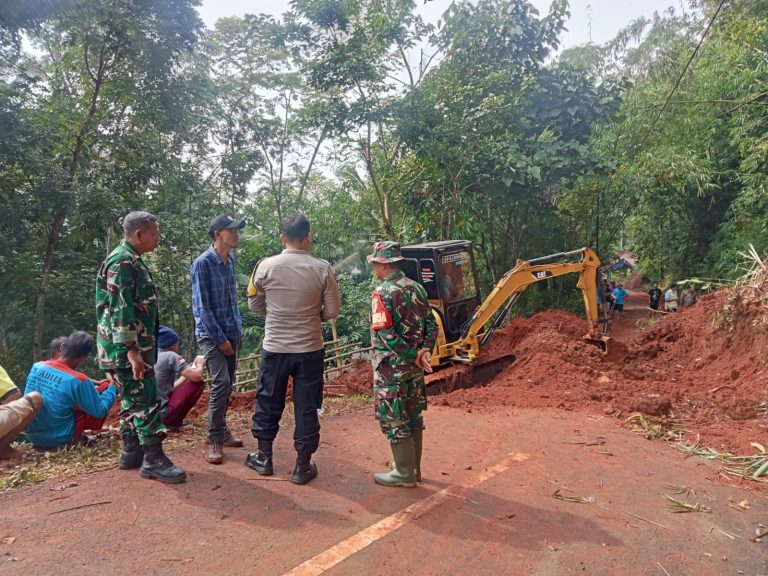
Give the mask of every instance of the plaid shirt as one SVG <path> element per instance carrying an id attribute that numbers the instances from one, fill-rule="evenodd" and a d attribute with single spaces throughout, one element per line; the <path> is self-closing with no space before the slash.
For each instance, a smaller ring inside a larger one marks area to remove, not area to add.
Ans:
<path id="1" fill-rule="evenodd" d="M 228 340 L 234 345 L 242 338 L 242 319 L 237 304 L 237 295 L 234 257 L 230 252 L 227 263 L 223 261 L 211 246 L 193 262 L 190 271 L 192 283 L 192 306 L 195 323 L 195 334 L 198 339 L 209 338 L 216 346 Z"/>

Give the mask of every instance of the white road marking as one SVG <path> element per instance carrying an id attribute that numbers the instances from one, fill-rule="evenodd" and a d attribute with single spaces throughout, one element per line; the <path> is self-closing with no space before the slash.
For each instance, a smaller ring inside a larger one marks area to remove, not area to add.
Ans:
<path id="1" fill-rule="evenodd" d="M 321 574 L 401 527 L 407 523 L 418 518 L 427 512 L 439 506 L 450 498 L 456 496 L 458 492 L 474 488 L 501 473 L 509 469 L 515 464 L 525 461 L 530 457 L 526 454 L 514 453 L 497 464 L 487 468 L 467 483 L 450 486 L 412 504 L 406 508 L 389 516 L 353 535 L 311 558 L 284 574 L 284 576 L 316 576 Z"/>

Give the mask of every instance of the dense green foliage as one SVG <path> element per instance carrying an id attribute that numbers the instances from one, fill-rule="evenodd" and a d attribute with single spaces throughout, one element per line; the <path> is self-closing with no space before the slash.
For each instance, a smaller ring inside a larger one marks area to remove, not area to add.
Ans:
<path id="1" fill-rule="evenodd" d="M 373 241 L 384 236 L 406 242 L 453 238 L 473 239 L 485 290 L 517 260 L 590 244 L 608 260 L 621 244 L 631 247 L 646 275 L 669 280 L 689 276 L 734 277 L 739 254 L 751 243 L 763 254 L 768 248 L 768 198 L 765 169 L 768 150 L 768 0 L 730 0 L 692 0 L 688 7 L 632 23 L 606 46 L 588 45 L 557 52 L 569 9 L 567 0 L 556 0 L 544 15 L 524 0 L 483 0 L 454 3 L 436 27 L 421 21 L 415 0 L 294 0 L 281 19 L 255 15 L 220 20 L 212 31 L 204 28 L 195 11 L 196 0 L 11 0 L 0 5 L 0 363 L 19 379 L 53 336 L 77 329 L 94 330 L 93 282 L 100 262 L 120 238 L 119 218 L 131 209 L 147 209 L 161 216 L 162 246 L 147 258 L 159 285 L 163 322 L 178 328 L 186 347 L 194 347 L 188 272 L 191 261 L 207 247 L 206 225 L 215 214 L 227 211 L 249 220 L 238 255 L 242 287 L 256 261 L 280 250 L 277 229 L 281 217 L 301 209 L 313 222 L 314 253 L 335 264 L 343 291 L 345 308 L 337 324 L 343 338 L 366 341 L 369 282 L 353 282 L 350 272 L 356 268 L 368 277 L 364 256 Z M 567 280 L 527 295 L 518 310 L 579 306 Z M 247 352 L 258 350 L 264 322 L 248 312 L 243 298 Z M 712 25 L 687 70 L 686 65 L 711 21 Z"/>
<path id="2" fill-rule="evenodd" d="M 611 122 L 599 126 L 592 141 L 593 153 L 616 161 L 616 166 L 599 185 L 587 178 L 565 195 L 564 208 L 567 213 L 588 214 L 579 237 L 594 242 L 595 214 L 589 210 L 600 201 L 603 241 L 610 245 L 623 237 L 639 258 L 646 273 L 653 277 L 674 279 L 694 275 L 731 279 L 738 274 L 739 253 L 745 251 L 751 242 L 761 254 L 768 250 L 768 194 L 766 183 L 768 108 L 768 59 L 768 3 L 764 0 L 744 0 L 722 3 L 710 1 L 697 2 L 693 12 L 676 13 L 671 10 L 648 21 L 637 21 L 606 46 L 575 48 L 561 57 L 605 79 L 627 79 L 632 83 L 623 93 L 621 109 Z M 688 69 L 684 70 L 709 22 L 711 27 Z M 677 81 L 680 85 L 669 98 Z"/>

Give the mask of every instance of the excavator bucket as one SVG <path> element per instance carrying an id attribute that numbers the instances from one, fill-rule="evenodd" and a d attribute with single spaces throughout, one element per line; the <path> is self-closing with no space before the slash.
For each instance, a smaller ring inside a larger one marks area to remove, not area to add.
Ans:
<path id="1" fill-rule="evenodd" d="M 611 353 L 611 349 L 613 345 L 613 341 L 612 338 L 604 334 L 586 334 L 583 338 L 584 341 L 588 343 L 596 346 L 607 356 Z"/>
<path id="2" fill-rule="evenodd" d="M 451 392 L 458 389 L 481 386 L 493 379 L 515 360 L 515 356 L 509 353 L 495 355 L 483 355 L 472 363 L 460 363 L 448 364 L 425 377 L 428 396 Z"/>
<path id="3" fill-rule="evenodd" d="M 616 363 L 620 363 L 625 359 L 629 352 L 627 346 L 622 343 L 615 340 L 605 334 L 586 334 L 583 340 L 600 348 L 606 360 Z"/>

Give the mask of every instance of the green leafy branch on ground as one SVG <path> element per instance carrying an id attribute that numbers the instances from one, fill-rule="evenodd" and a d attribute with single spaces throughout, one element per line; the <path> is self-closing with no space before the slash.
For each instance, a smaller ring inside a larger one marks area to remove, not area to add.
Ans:
<path id="1" fill-rule="evenodd" d="M 647 439 L 658 439 L 668 443 L 676 449 L 688 454 L 712 460 L 716 460 L 723 463 L 722 473 L 737 476 L 759 482 L 768 482 L 763 476 L 768 475 L 768 455 L 764 446 L 756 442 L 750 444 L 760 452 L 758 454 L 747 456 L 738 456 L 728 452 L 719 452 L 711 448 L 705 448 L 701 446 L 698 439 L 693 443 L 685 442 L 683 438 L 686 431 L 683 422 L 677 419 L 654 417 L 635 412 L 625 419 L 625 424 L 633 431 L 642 435 Z"/>
<path id="2" fill-rule="evenodd" d="M 65 447 L 57 451 L 36 451 L 28 445 L 23 445 L 19 447 L 23 454 L 19 463 L 5 473 L 0 469 L 0 493 L 29 484 L 40 482 L 49 478 L 68 478 L 89 471 L 114 467 L 120 448 L 119 442 L 112 438 L 99 438 L 90 446 L 77 445 Z"/>

